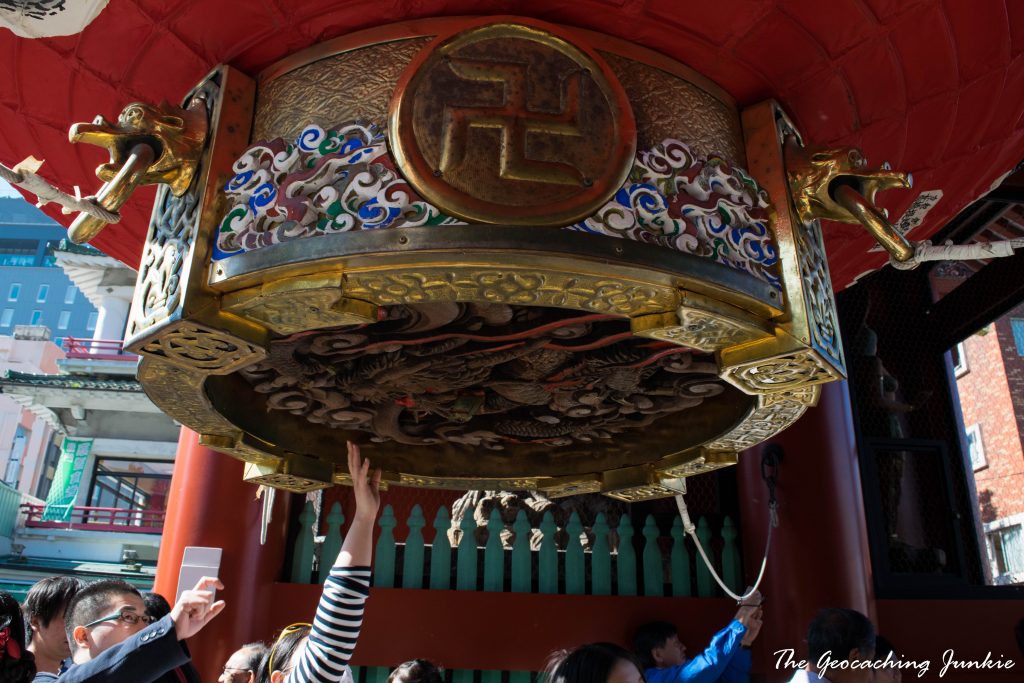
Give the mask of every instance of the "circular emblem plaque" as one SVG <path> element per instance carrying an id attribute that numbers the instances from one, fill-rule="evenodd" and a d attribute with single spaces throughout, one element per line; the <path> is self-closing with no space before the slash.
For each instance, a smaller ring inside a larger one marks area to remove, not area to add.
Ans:
<path id="1" fill-rule="evenodd" d="M 604 61 L 594 51 L 579 45 L 547 25 L 498 22 L 475 27 L 450 36 L 439 36 L 414 59 L 400 78 L 390 105 L 389 140 L 399 168 L 415 189 L 444 212 L 472 222 L 541 225 L 566 225 L 592 214 L 622 185 L 632 165 L 636 142 L 635 122 L 626 94 Z"/>

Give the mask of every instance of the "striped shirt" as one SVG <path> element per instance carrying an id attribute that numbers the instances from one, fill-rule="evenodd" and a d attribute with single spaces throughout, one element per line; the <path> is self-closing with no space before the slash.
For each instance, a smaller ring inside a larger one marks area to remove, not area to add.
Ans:
<path id="1" fill-rule="evenodd" d="M 347 677 L 348 662 L 356 645 L 362 623 L 364 604 L 369 592 L 371 568 L 364 567 L 333 567 L 325 584 L 308 639 L 303 643 L 298 662 L 286 679 L 287 683 L 336 683 Z"/>

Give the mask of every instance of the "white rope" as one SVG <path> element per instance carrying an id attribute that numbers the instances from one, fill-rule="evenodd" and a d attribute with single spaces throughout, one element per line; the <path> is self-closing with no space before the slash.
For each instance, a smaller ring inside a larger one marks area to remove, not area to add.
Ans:
<path id="1" fill-rule="evenodd" d="M 942 245 L 934 245 L 926 240 L 913 243 L 914 253 L 910 260 L 900 262 L 890 256 L 890 264 L 895 268 L 901 270 L 910 270 L 918 267 L 921 263 L 931 261 L 944 261 L 977 260 L 1012 256 L 1015 249 L 1024 248 L 1024 237 L 1015 239 L 959 245 L 948 242 Z"/>
<path id="2" fill-rule="evenodd" d="M 777 510 L 777 504 L 773 502 L 769 504 L 769 521 L 763 558 L 758 576 L 753 586 L 743 595 L 736 594 L 725 584 L 715 569 L 696 534 L 696 527 L 690 519 L 683 493 L 678 493 L 675 498 L 680 514 L 685 532 L 690 535 L 711 575 L 726 594 L 741 603 L 756 593 L 764 577 L 772 535 L 772 530 L 778 525 Z"/>
<path id="3" fill-rule="evenodd" d="M 43 162 L 29 156 L 12 169 L 0 164 L 0 178 L 11 184 L 22 188 L 36 195 L 38 201 L 36 206 L 41 207 L 48 203 L 55 203 L 61 206 L 65 215 L 74 212 L 84 213 L 107 223 L 118 223 L 121 218 L 119 213 L 109 211 L 97 204 L 92 197 L 82 198 L 76 186 L 76 195 L 72 196 L 59 190 L 35 173 Z"/>

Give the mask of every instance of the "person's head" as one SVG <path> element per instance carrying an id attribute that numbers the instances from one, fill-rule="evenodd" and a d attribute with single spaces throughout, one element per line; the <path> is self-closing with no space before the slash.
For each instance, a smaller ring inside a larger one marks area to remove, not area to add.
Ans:
<path id="1" fill-rule="evenodd" d="M 261 642 L 245 644 L 232 654 L 225 664 L 222 672 L 218 679 L 218 683 L 254 683 L 261 662 L 268 650 L 267 646 Z"/>
<path id="2" fill-rule="evenodd" d="M 444 683 L 441 670 L 430 661 L 422 659 L 414 659 L 401 664 L 388 676 L 387 683 Z"/>
<path id="3" fill-rule="evenodd" d="M 549 683 L 644 683 L 644 677 L 639 663 L 631 652 L 617 645 L 610 643 L 594 643 L 580 646 L 570 651 L 566 650 L 554 653 L 548 663 L 547 671 Z"/>
<path id="4" fill-rule="evenodd" d="M 685 660 L 685 647 L 679 639 L 677 629 L 673 624 L 666 622 L 652 622 L 639 627 L 634 636 L 634 649 L 637 657 L 644 671 L 651 668 L 662 668 L 681 665 Z"/>
<path id="5" fill-rule="evenodd" d="M 267 649 L 259 664 L 256 679 L 257 683 L 281 683 L 297 662 L 296 656 L 299 652 L 302 644 L 308 637 L 310 630 L 310 624 L 294 624 L 283 629 L 271 647 Z"/>
<path id="6" fill-rule="evenodd" d="M 79 579 L 67 576 L 55 576 L 40 580 L 30 588 L 22 607 L 27 630 L 29 649 L 41 659 L 52 661 L 60 661 L 70 656 L 70 649 L 65 629 L 65 613 L 71 600 L 83 585 Z"/>
<path id="7" fill-rule="evenodd" d="M 26 651 L 25 627 L 18 601 L 9 593 L 0 590 L 0 681 L 7 683 L 27 683 L 35 677 L 36 671 L 33 653 Z"/>
<path id="8" fill-rule="evenodd" d="M 852 609 L 840 608 L 827 608 L 820 611 L 810 623 L 807 639 L 810 663 L 817 665 L 827 655 L 832 662 L 863 660 L 874 659 L 876 636 L 874 626 L 866 616 Z M 873 670 L 869 668 L 859 668 L 855 669 L 835 667 L 822 674 L 835 683 L 850 683 L 871 680 Z"/>
<path id="9" fill-rule="evenodd" d="M 170 613 L 172 608 L 166 599 L 161 594 L 153 592 L 146 592 L 143 596 L 146 612 L 153 621 L 157 621 Z"/>
<path id="10" fill-rule="evenodd" d="M 875 640 L 875 652 L 874 659 L 878 661 L 884 661 L 891 653 L 891 661 L 896 662 L 898 657 L 890 641 L 882 636 L 878 635 Z M 876 670 L 875 679 L 876 683 L 901 683 L 902 679 L 901 670 L 895 666 L 887 666 Z"/>
<path id="11" fill-rule="evenodd" d="M 84 585 L 71 600 L 65 616 L 66 631 L 75 663 L 89 661 L 105 650 L 123 641 L 145 628 L 150 621 L 143 599 L 138 590 L 126 582 L 118 580 L 104 580 Z"/>
<path id="12" fill-rule="evenodd" d="M 258 666 L 255 678 L 256 683 L 282 683 L 288 675 L 298 664 L 303 650 L 302 645 L 308 638 L 311 628 L 311 624 L 299 623 L 287 627 L 282 630 L 272 646 L 266 650 Z M 351 671 L 346 665 L 342 674 L 341 683 L 354 683 Z"/>

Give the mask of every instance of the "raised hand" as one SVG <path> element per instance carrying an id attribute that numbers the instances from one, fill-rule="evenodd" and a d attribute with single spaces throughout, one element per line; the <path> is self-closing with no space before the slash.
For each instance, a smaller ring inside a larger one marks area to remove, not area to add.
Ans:
<path id="1" fill-rule="evenodd" d="M 741 645 L 749 647 L 758 636 L 762 625 L 763 617 L 762 609 L 759 607 L 745 618 L 744 623 L 747 629 L 741 642 Z"/>
<path id="2" fill-rule="evenodd" d="M 353 483 L 353 489 L 356 502 L 356 518 L 371 521 L 375 519 L 380 505 L 380 485 L 381 473 L 380 468 L 371 472 L 369 460 L 361 457 L 359 446 L 349 441 L 347 445 L 348 467 Z"/>
<path id="3" fill-rule="evenodd" d="M 222 600 L 213 602 L 214 589 L 224 589 L 224 585 L 216 577 L 203 577 L 193 589 L 184 591 L 172 609 L 170 615 L 175 628 L 178 639 L 183 640 L 196 634 L 208 623 L 223 611 L 226 603 Z"/>

